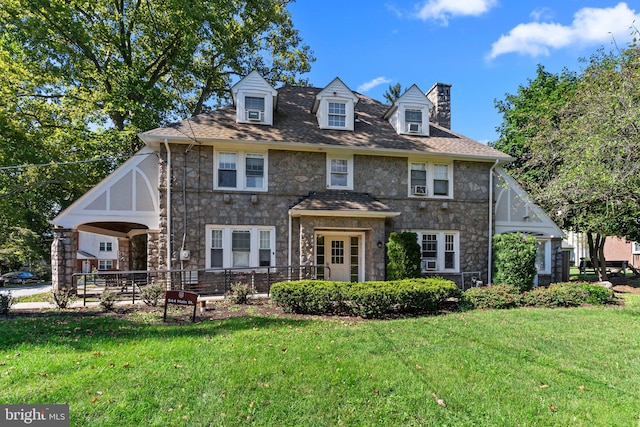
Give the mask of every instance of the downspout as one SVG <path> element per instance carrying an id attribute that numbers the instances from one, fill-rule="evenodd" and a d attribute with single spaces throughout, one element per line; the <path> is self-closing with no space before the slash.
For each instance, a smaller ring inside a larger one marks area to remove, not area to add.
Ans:
<path id="1" fill-rule="evenodd" d="M 288 216 L 288 266 L 291 266 L 292 260 L 292 215 L 290 210 L 289 209 Z"/>
<path id="2" fill-rule="evenodd" d="M 488 232 L 489 230 L 488 249 L 488 268 L 487 285 L 492 284 L 492 247 L 493 225 L 493 208 L 494 210 L 493 201 L 493 174 L 494 170 L 498 165 L 499 161 L 497 158 L 495 162 L 491 167 L 489 173 L 489 211 Z"/>
<path id="3" fill-rule="evenodd" d="M 171 270 L 171 153 L 169 145 L 165 137 L 164 143 L 167 153 L 166 188 L 167 199 L 166 203 L 167 211 L 167 223 L 166 227 L 167 233 L 167 254 L 166 252 L 167 261 L 166 262 L 167 270 Z"/>

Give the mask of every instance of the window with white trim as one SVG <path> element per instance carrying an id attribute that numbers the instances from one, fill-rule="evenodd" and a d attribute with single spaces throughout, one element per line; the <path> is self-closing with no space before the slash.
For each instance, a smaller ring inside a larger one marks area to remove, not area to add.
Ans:
<path id="1" fill-rule="evenodd" d="M 538 274 L 551 274 L 551 240 L 542 240 L 536 239 L 536 254 L 535 263 L 536 269 Z"/>
<path id="2" fill-rule="evenodd" d="M 252 268 L 272 266 L 275 264 L 275 227 L 253 226 L 226 226 L 206 225 L 207 238 L 206 257 L 206 268 Z"/>
<path id="3" fill-rule="evenodd" d="M 353 156 L 346 157 L 342 157 L 327 155 L 327 188 L 332 189 L 353 189 Z"/>
<path id="4" fill-rule="evenodd" d="M 409 161 L 409 196 L 426 196 L 436 198 L 452 198 L 452 187 L 453 166 L 450 164 L 438 164 L 427 162 L 423 162 Z"/>
<path id="5" fill-rule="evenodd" d="M 99 251 L 104 252 L 111 252 L 112 250 L 112 242 L 99 242 Z"/>
<path id="6" fill-rule="evenodd" d="M 423 231 L 417 231 L 418 241 L 421 251 L 421 268 L 423 272 L 459 272 L 459 257 L 460 253 L 459 246 L 459 232 L 455 231 L 433 231 L 425 230 Z"/>
<path id="7" fill-rule="evenodd" d="M 245 116 L 245 120 L 249 121 L 253 121 L 260 122 L 264 121 L 265 107 L 265 98 L 256 96 L 244 96 Z"/>
<path id="8" fill-rule="evenodd" d="M 113 268 L 113 260 L 107 260 L 101 259 L 99 260 L 98 261 L 98 270 L 112 270 Z"/>
<path id="9" fill-rule="evenodd" d="M 337 127 L 342 128 L 346 127 L 346 103 L 342 102 L 334 102 L 328 101 L 328 127 Z"/>
<path id="10" fill-rule="evenodd" d="M 640 242 L 632 242 L 632 254 L 640 254 Z"/>
<path id="11" fill-rule="evenodd" d="M 217 189 L 226 189 L 256 191 L 266 191 L 268 187 L 267 184 L 267 153 L 237 152 L 218 151 L 215 155 L 215 160 L 214 187 Z"/>
<path id="12" fill-rule="evenodd" d="M 408 108 L 404 110 L 404 119 L 406 128 L 406 132 L 411 133 L 421 133 L 423 121 L 422 116 L 422 109 L 414 109 Z"/>

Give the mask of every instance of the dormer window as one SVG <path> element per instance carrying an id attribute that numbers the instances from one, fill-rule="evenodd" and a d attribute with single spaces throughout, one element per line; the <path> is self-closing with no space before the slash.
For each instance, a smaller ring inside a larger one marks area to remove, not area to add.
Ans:
<path id="1" fill-rule="evenodd" d="M 239 123 L 245 123 L 265 125 L 273 125 L 274 113 L 274 108 L 277 96 L 277 91 L 271 87 L 269 83 L 257 72 L 255 70 L 239 81 L 232 89 L 232 95 L 236 110 L 236 121 Z"/>
<path id="2" fill-rule="evenodd" d="M 265 107 L 265 101 L 264 97 L 250 96 L 245 96 L 244 100 L 245 108 L 245 116 L 247 121 L 254 122 L 260 122 L 264 121 Z"/>
<path id="3" fill-rule="evenodd" d="M 408 133 L 422 133 L 422 127 L 423 123 L 422 119 L 423 115 L 422 114 L 422 110 L 416 109 L 405 109 L 405 122 Z"/>
<path id="4" fill-rule="evenodd" d="M 312 113 L 316 114 L 320 129 L 329 129 L 353 131 L 355 119 L 355 107 L 359 99 L 340 79 L 336 78 L 326 87 L 317 94 L 312 109 Z"/>
<path id="5" fill-rule="evenodd" d="M 346 127 L 346 104 L 337 102 L 328 102 L 328 125 L 331 127 Z"/>
<path id="6" fill-rule="evenodd" d="M 429 112 L 433 105 L 432 103 L 416 85 L 412 85 L 402 96 L 400 96 L 382 117 L 388 121 L 398 134 L 429 136 Z"/>

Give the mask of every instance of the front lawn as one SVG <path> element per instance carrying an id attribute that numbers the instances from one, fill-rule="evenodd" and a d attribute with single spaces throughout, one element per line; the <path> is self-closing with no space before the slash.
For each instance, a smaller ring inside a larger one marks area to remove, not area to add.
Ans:
<path id="1" fill-rule="evenodd" d="M 194 324 L 175 319 L 162 325 L 160 313 L 136 312 L 127 316 L 89 314 L 19 315 L 0 318 L 0 403 L 70 403 L 71 425 L 130 426 L 139 425 L 174 426 L 295 425 L 306 426 L 513 425 L 528 426 L 563 425 L 590 426 L 637 425 L 640 415 L 640 295 L 626 295 L 626 306 L 570 309 L 529 309 L 477 311 L 428 317 L 380 321 L 253 316 L 204 320 Z"/>

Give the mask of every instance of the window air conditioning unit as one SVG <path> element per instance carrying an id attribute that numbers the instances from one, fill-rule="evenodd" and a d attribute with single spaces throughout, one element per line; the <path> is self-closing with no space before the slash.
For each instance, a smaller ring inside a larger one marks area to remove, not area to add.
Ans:
<path id="1" fill-rule="evenodd" d="M 249 121 L 254 121 L 259 122 L 263 121 L 264 113 L 263 111 L 259 110 L 246 110 L 246 119 Z"/>
<path id="2" fill-rule="evenodd" d="M 437 269 L 437 261 L 435 260 L 422 260 L 422 264 L 421 266 L 423 270 L 429 271 L 433 271 Z"/>
<path id="3" fill-rule="evenodd" d="M 412 194 L 415 195 L 426 195 L 426 186 L 422 185 L 414 185 L 412 189 Z"/>
<path id="4" fill-rule="evenodd" d="M 410 133 L 419 133 L 421 125 L 418 123 L 408 123 L 407 126 L 407 131 Z"/>

